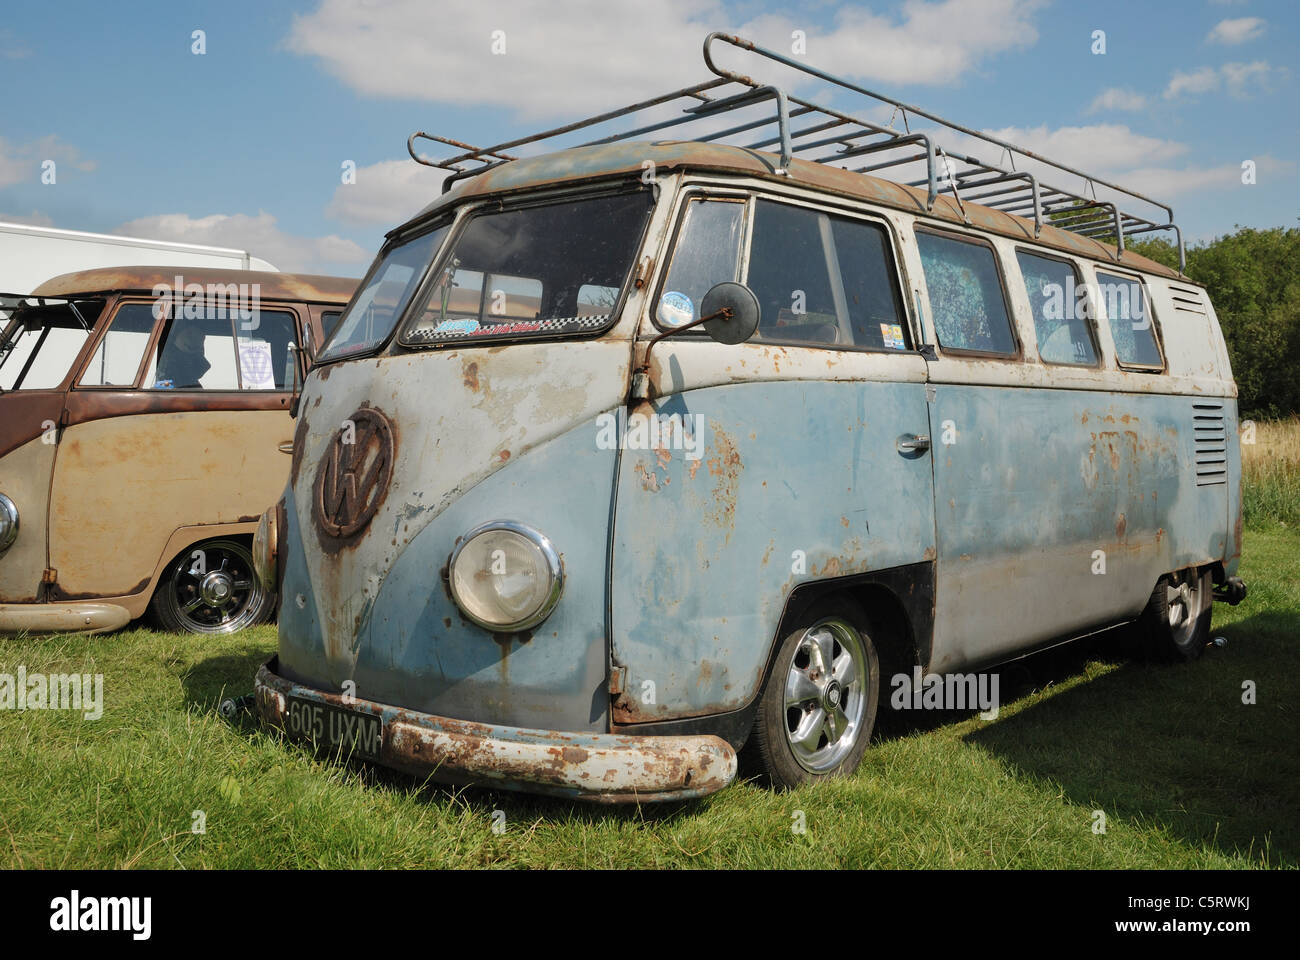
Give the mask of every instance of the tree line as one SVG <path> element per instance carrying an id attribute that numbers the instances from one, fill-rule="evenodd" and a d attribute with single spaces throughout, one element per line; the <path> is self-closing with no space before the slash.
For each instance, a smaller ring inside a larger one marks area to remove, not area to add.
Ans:
<path id="1" fill-rule="evenodd" d="M 1277 227 L 1266 229 L 1238 227 L 1232 233 L 1186 248 L 1186 277 L 1206 287 L 1225 338 L 1238 391 L 1241 418 L 1281 417 L 1300 413 L 1300 229 Z M 1162 238 L 1127 243 L 1128 248 L 1177 270 L 1177 247 Z"/>

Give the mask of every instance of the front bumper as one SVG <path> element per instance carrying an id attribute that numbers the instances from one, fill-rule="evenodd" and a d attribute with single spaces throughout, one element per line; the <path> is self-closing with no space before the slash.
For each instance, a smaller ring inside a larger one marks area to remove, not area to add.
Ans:
<path id="1" fill-rule="evenodd" d="M 255 693 L 258 712 L 266 723 L 285 729 L 288 696 L 382 717 L 382 741 L 379 763 L 441 782 L 479 785 L 610 803 L 662 802 L 700 797 L 724 788 L 736 777 L 737 755 L 727 742 L 715 736 L 637 736 L 577 733 L 492 725 L 440 717 L 356 698 L 345 701 L 343 696 L 300 685 L 278 675 L 278 658 L 273 658 L 256 673 Z"/>
<path id="2" fill-rule="evenodd" d="M 88 601 L 89 602 L 0 604 L 0 634 L 29 632 L 37 634 L 70 633 L 74 632 L 97 633 L 121 629 L 132 619 L 127 609 L 112 603 Z"/>

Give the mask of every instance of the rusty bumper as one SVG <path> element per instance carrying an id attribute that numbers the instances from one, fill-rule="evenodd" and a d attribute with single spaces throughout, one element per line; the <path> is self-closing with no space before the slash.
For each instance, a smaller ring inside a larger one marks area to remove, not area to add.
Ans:
<path id="1" fill-rule="evenodd" d="M 120 629 L 132 620 L 129 610 L 115 604 L 102 602 L 0 604 L 0 634 L 29 632 L 37 634 L 70 633 L 74 632 L 97 633 Z"/>
<path id="2" fill-rule="evenodd" d="M 710 736 L 635 736 L 579 733 L 501 726 L 445 718 L 335 694 L 294 683 L 278 675 L 278 657 L 259 668 L 255 683 L 256 706 L 264 722 L 285 730 L 289 697 L 381 717 L 382 729 L 379 763 L 441 782 L 485 786 L 610 803 L 636 803 L 681 800 L 704 796 L 728 785 L 736 777 L 737 759 L 734 749 L 721 738 Z"/>

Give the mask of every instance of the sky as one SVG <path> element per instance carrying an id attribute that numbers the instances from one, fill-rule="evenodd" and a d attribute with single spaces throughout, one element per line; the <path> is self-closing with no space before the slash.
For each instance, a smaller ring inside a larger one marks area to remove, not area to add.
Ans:
<path id="1" fill-rule="evenodd" d="M 285 270 L 360 276 L 389 230 L 439 196 L 443 172 L 414 163 L 406 154 L 406 137 L 419 129 L 482 145 L 497 143 L 708 79 L 699 48 L 709 30 L 731 31 L 787 53 L 825 70 L 1171 204 L 1189 244 L 1242 227 L 1295 226 L 1300 212 L 1300 4 L 1290 0 L 1089 0 L 904 0 L 900 2 L 782 4 L 734 0 L 550 0 L 545 3 L 443 0 L 77 2 L 6 0 L 0 31 L 0 220 L 243 248 Z M 821 93 L 773 70 L 773 79 L 815 99 Z M 736 67 L 769 79 L 753 61 L 733 60 Z M 1253 163 L 1255 183 L 1242 183 L 1246 161 Z"/>

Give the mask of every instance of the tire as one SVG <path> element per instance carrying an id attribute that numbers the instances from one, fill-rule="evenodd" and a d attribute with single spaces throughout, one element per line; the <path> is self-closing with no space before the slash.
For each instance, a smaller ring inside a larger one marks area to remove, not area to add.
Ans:
<path id="1" fill-rule="evenodd" d="M 801 626 L 784 638 L 766 682 L 747 747 L 751 767 L 762 782 L 778 789 L 788 789 L 834 777 L 849 776 L 857 769 L 871 735 L 877 711 L 880 686 L 880 664 L 861 608 L 849 600 L 833 600 L 816 606 L 801 618 Z"/>
<path id="2" fill-rule="evenodd" d="M 1201 572 L 1187 571 L 1162 577 L 1153 590 L 1147 604 L 1134 627 L 1138 653 L 1147 661 L 1170 663 L 1187 662 L 1199 658 L 1209 640 L 1212 606 L 1212 579 L 1209 570 Z"/>
<path id="3" fill-rule="evenodd" d="M 168 632 L 219 635 L 229 634 L 269 619 L 274 612 L 275 594 L 263 588 L 254 573 L 251 550 L 242 541 L 233 539 L 216 539 L 195 544 L 185 550 L 165 568 L 150 604 L 151 619 L 158 628 Z M 200 551 L 203 555 L 201 560 L 194 555 Z"/>

